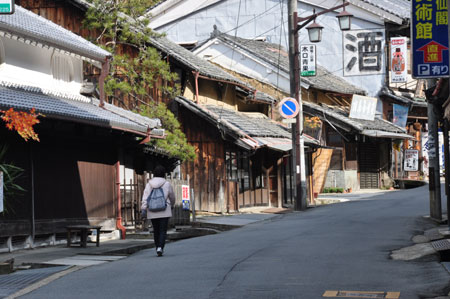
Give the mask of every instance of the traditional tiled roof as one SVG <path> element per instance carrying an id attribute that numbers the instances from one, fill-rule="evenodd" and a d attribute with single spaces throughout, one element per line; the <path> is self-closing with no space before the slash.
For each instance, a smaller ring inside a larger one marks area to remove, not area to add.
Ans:
<path id="1" fill-rule="evenodd" d="M 254 117 L 251 117 L 244 113 L 224 108 L 214 105 L 204 105 L 205 108 L 213 113 L 218 116 L 218 121 L 224 120 L 232 124 L 244 132 L 251 137 L 276 137 L 291 138 L 291 133 L 286 129 L 280 125 L 272 121 L 263 114 L 259 112 L 257 116 L 256 113 L 252 113 Z"/>
<path id="2" fill-rule="evenodd" d="M 255 95 L 255 100 L 264 102 L 269 103 L 271 104 L 276 102 L 276 99 L 273 97 L 263 92 L 257 91 Z"/>
<path id="3" fill-rule="evenodd" d="M 107 104 L 103 108 L 99 107 L 99 102 L 97 99 L 87 98 L 83 101 L 69 99 L 52 95 L 46 94 L 33 87 L 29 88 L 23 87 L 7 87 L 0 84 L 0 106 L 4 109 L 13 108 L 17 110 L 28 110 L 35 108 L 37 112 L 44 114 L 48 118 L 54 118 L 90 124 L 96 126 L 111 128 L 127 131 L 131 131 L 145 136 L 148 128 L 153 128 L 161 124 L 158 120 L 146 118 L 129 111 Z"/>
<path id="4" fill-rule="evenodd" d="M 340 127 L 346 128 L 350 131 L 355 131 L 358 133 L 362 133 L 365 131 L 379 131 L 391 133 L 395 133 L 402 134 L 406 133 L 406 130 L 388 121 L 382 119 L 376 118 L 373 121 L 360 119 L 350 118 L 348 112 L 341 109 L 337 109 L 323 104 L 319 105 L 313 103 L 307 102 L 303 102 L 303 112 L 318 116 L 322 119 L 330 122 L 334 125 Z"/>
<path id="5" fill-rule="evenodd" d="M 405 19 L 410 18 L 411 8 L 411 2 L 407 0 L 360 0 L 374 6 L 394 15 Z"/>
<path id="6" fill-rule="evenodd" d="M 389 98 L 395 102 L 405 105 L 413 107 L 413 106 L 420 107 L 427 107 L 427 102 L 424 100 L 422 101 L 412 98 L 397 94 L 397 93 L 390 90 L 386 87 L 383 87 L 381 91 L 379 93 L 380 96 L 384 96 Z"/>
<path id="7" fill-rule="evenodd" d="M 103 61 L 106 57 L 111 55 L 110 53 L 93 44 L 81 37 L 46 19 L 35 14 L 17 5 L 15 5 L 15 14 L 9 15 L 0 15 L 0 31 L 35 43 L 39 43 L 72 53 L 97 61 Z"/>
<path id="8" fill-rule="evenodd" d="M 241 38 L 222 33 L 216 31 L 213 38 L 217 38 L 223 42 L 232 46 L 240 48 L 265 61 L 273 66 L 282 70 L 287 73 L 289 73 L 289 62 L 288 53 L 279 45 L 271 43 L 255 40 Z M 336 75 L 333 74 L 319 65 L 317 65 L 317 75 L 314 77 L 301 77 L 301 80 L 314 88 L 321 90 L 347 94 L 365 94 L 365 91 L 355 86 Z"/>
<path id="9" fill-rule="evenodd" d="M 171 41 L 164 37 L 152 37 L 150 40 L 150 44 L 159 50 L 167 54 L 175 59 L 180 63 L 184 65 L 193 71 L 198 71 L 200 75 L 213 79 L 218 80 L 222 80 L 239 85 L 248 89 L 253 89 L 249 84 L 240 80 L 216 66 L 198 57 L 188 50 Z"/>
<path id="10" fill-rule="evenodd" d="M 241 112 L 213 105 L 200 105 L 183 97 L 176 97 L 176 101 L 199 116 L 213 123 L 227 134 L 233 137 L 238 145 L 250 146 L 256 148 L 267 146 L 278 150 L 287 151 L 291 149 L 291 134 L 289 130 L 281 125 L 271 120 L 262 113 L 249 113 Z M 305 135 L 305 144 L 310 145 L 319 145 L 319 141 Z"/>

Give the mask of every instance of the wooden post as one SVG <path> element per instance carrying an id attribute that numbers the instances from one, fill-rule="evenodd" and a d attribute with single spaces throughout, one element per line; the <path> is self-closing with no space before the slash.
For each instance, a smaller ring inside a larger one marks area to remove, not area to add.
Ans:
<path id="1" fill-rule="evenodd" d="M 196 218 L 195 205 L 195 201 L 194 190 L 195 189 L 191 188 L 191 198 L 192 214 L 192 221 L 195 222 L 196 222 Z"/>
<path id="2" fill-rule="evenodd" d="M 283 159 L 282 157 L 277 160 L 277 183 L 278 189 L 277 187 L 278 193 L 277 191 L 278 207 L 281 208 L 282 208 L 282 195 L 283 197 L 282 190 L 282 173 L 281 169 L 282 167 Z"/>

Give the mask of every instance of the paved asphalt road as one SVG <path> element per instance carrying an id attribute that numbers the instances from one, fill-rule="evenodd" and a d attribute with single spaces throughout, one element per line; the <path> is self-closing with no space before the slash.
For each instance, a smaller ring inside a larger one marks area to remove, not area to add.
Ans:
<path id="1" fill-rule="evenodd" d="M 360 201 L 353 201 L 310 209 L 305 212 L 297 212 L 278 216 L 269 221 L 262 222 L 219 234 L 180 241 L 167 245 L 165 257 L 157 257 L 153 249 L 141 251 L 125 259 L 83 269 L 67 275 L 21 298 L 223 298 L 302 298 L 309 299 L 322 298 L 323 293 L 328 290 L 367 291 L 394 291 L 401 292 L 400 298 L 410 299 L 442 294 L 449 281 L 449 276 L 445 269 L 436 261 L 407 262 L 390 260 L 389 255 L 392 250 L 412 245 L 411 237 L 431 226 L 422 216 L 429 214 L 428 186 L 419 188 L 387 193 Z"/>

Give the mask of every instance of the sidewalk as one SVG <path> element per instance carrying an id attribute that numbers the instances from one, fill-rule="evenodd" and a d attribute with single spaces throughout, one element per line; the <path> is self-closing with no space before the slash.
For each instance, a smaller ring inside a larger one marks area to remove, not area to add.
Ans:
<path id="1" fill-rule="evenodd" d="M 377 189 L 362 189 L 360 190 L 356 190 L 350 193 L 322 193 L 317 196 L 319 197 L 315 199 L 316 205 L 320 205 L 338 203 L 350 201 L 355 200 L 366 200 L 378 195 L 393 192 L 397 192 L 402 189 L 385 190 Z"/>
<path id="2" fill-rule="evenodd" d="M 53 246 L 19 250 L 8 253 L 0 253 L 0 270 L 8 268 L 6 261 L 14 260 L 12 265 L 15 271 L 13 273 L 0 275 L 0 298 L 15 298 L 41 285 L 68 273 L 83 268 L 113 261 L 124 258 L 138 251 L 154 247 L 153 239 L 148 231 L 136 234 L 129 234 L 125 240 L 100 240 L 100 246 L 96 247 L 95 243 L 88 243 L 87 248 L 75 247 L 68 247 L 64 244 Z M 240 214 L 222 215 L 198 215 L 191 226 L 181 226 L 168 231 L 168 242 L 215 233 L 267 220 L 277 216 L 277 214 L 289 212 L 291 210 L 262 207 L 258 208 L 243 209 Z"/>

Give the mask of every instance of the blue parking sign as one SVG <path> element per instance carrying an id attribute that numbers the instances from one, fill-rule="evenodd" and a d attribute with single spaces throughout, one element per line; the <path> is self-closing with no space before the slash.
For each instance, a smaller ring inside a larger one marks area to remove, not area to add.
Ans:
<path id="1" fill-rule="evenodd" d="M 299 111 L 299 105 L 296 99 L 288 97 L 289 98 L 285 98 L 280 102 L 279 107 L 279 111 L 282 117 L 289 119 L 294 118 L 295 118 Z"/>
<path id="2" fill-rule="evenodd" d="M 440 78 L 449 76 L 449 62 L 448 23 L 447 0 L 412 0 L 411 33 L 412 51 L 412 74 L 413 78 Z"/>

